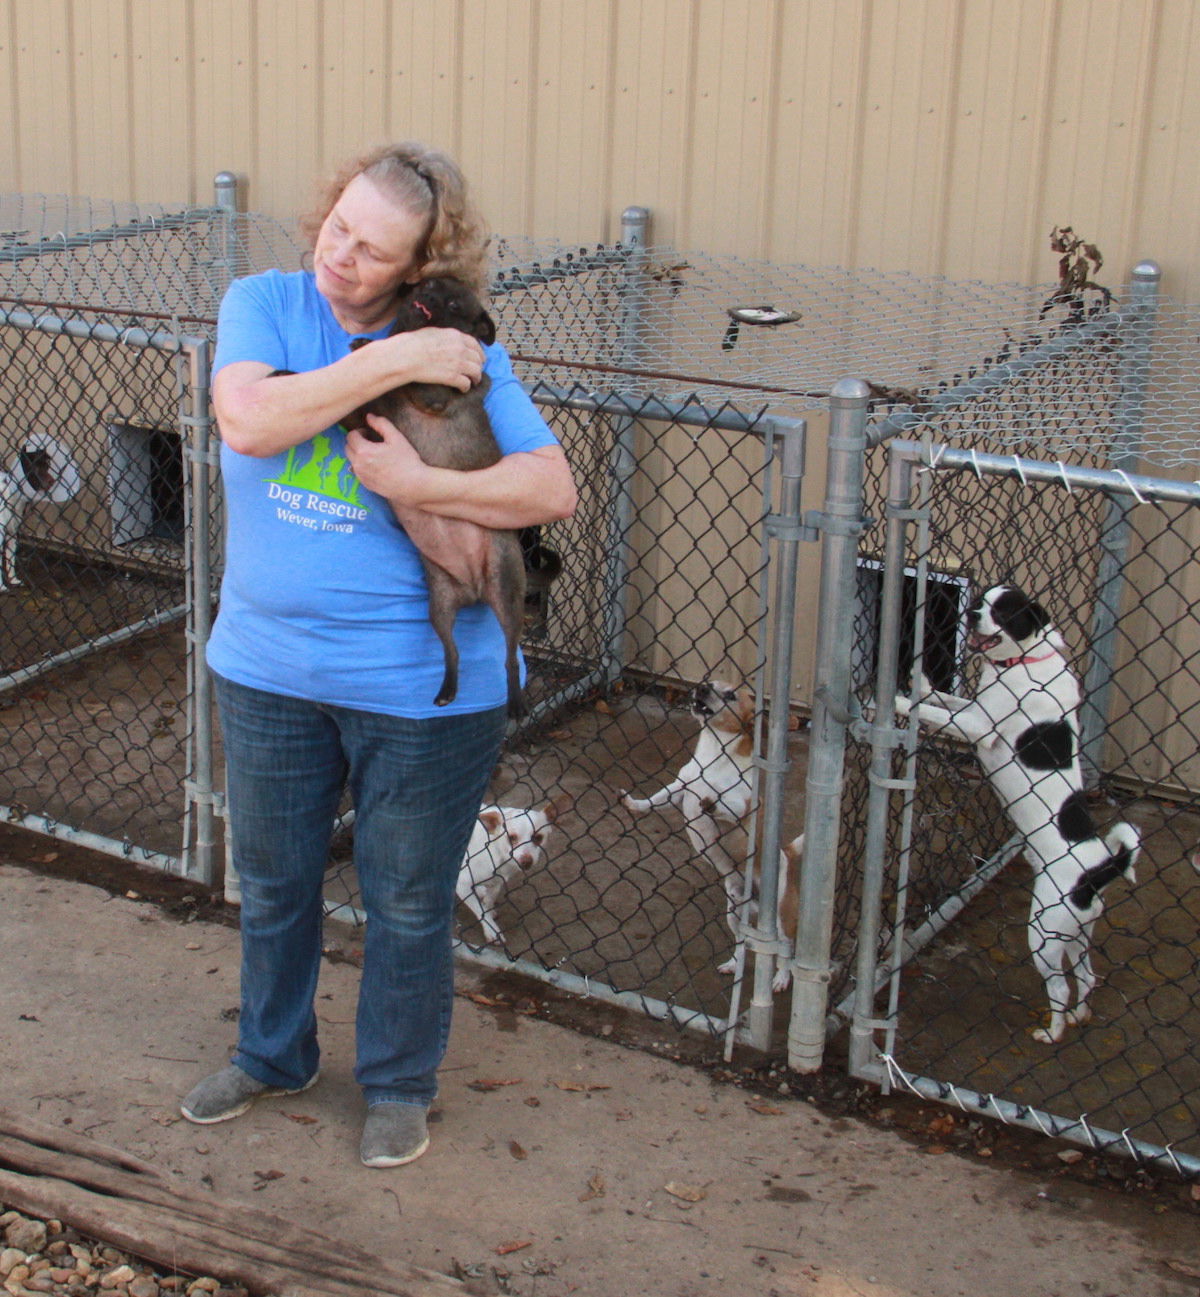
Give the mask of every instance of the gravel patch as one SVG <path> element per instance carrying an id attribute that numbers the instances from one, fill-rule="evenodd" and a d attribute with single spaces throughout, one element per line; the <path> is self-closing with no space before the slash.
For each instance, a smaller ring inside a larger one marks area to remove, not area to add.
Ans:
<path id="1" fill-rule="evenodd" d="M 189 1276 L 155 1270 L 141 1260 L 115 1248 L 89 1239 L 57 1220 L 43 1221 L 0 1206 L 0 1285 L 10 1297 L 58 1294 L 68 1297 L 251 1297 L 246 1288 L 223 1285 L 219 1279 L 209 1276 Z"/>

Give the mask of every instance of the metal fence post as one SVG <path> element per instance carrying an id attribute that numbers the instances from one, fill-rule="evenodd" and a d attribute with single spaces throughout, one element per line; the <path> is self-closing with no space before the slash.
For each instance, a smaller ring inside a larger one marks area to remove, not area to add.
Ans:
<path id="1" fill-rule="evenodd" d="M 1100 537 L 1100 551 L 1089 640 L 1090 656 L 1085 676 L 1080 713 L 1080 752 L 1087 783 L 1095 784 L 1103 765 L 1103 743 L 1108 723 L 1117 648 L 1116 626 L 1123 592 L 1128 580 L 1126 572 L 1131 532 L 1130 516 L 1136 504 L 1126 495 L 1112 494 Z M 1135 266 L 1131 277 L 1129 318 L 1122 335 L 1119 394 L 1115 416 L 1114 442 L 1110 462 L 1114 471 L 1135 473 L 1140 459 L 1153 334 L 1161 272 L 1156 262 L 1144 261 Z"/>
<path id="2" fill-rule="evenodd" d="M 611 683 L 619 678 L 624 667 L 628 587 L 630 568 L 628 553 L 629 533 L 635 514 L 631 482 L 637 467 L 635 440 L 637 425 L 632 417 L 625 415 L 613 419 L 610 476 L 610 523 L 605 591 L 604 677 Z M 623 211 L 621 244 L 629 250 L 625 260 L 621 290 L 622 309 L 615 364 L 618 369 L 635 369 L 644 356 L 644 294 L 645 244 L 650 213 L 645 207 L 630 206 Z M 631 402 L 635 382 L 622 383 L 623 392 Z"/>
<path id="3" fill-rule="evenodd" d="M 863 525 L 863 493 L 869 389 L 865 382 L 844 378 L 832 389 L 825 512 L 814 520 L 823 532 L 814 696 L 806 787 L 805 839 L 800 880 L 800 909 L 793 965 L 793 995 L 788 1040 L 788 1063 L 799 1072 L 819 1070 L 824 1052 L 831 966 L 830 959 L 845 748 L 850 717 L 851 661 L 858 539 Z"/>
<path id="4" fill-rule="evenodd" d="M 218 272 L 217 292 L 221 295 L 236 276 L 236 247 L 237 193 L 238 183 L 236 175 L 229 171 L 220 171 L 214 178 L 214 206 L 222 213 L 218 223 L 216 246 L 214 250 L 214 264 Z"/>
<path id="5" fill-rule="evenodd" d="M 903 734 L 895 728 L 894 700 L 898 686 L 899 649 L 902 630 L 907 526 L 911 519 L 913 460 L 909 455 L 893 454 L 890 461 L 884 564 L 875 688 L 875 713 L 871 730 L 871 760 L 868 776 L 870 784 L 862 859 L 863 880 L 859 923 L 854 1017 L 850 1035 L 850 1074 L 866 1076 L 874 1062 L 874 1007 L 880 924 L 893 789 L 905 793 L 901 849 L 901 878 L 898 886 L 897 908 L 902 908 L 907 878 L 907 844 L 911 839 L 915 769 L 915 725 Z M 906 768 L 900 779 L 892 778 L 893 751 L 902 740 L 907 744 Z M 903 961 L 901 942 L 893 945 L 894 969 Z M 921 643 L 921 629 L 918 624 L 916 643 Z"/>
<path id="6" fill-rule="evenodd" d="M 189 470 L 188 492 L 190 606 L 188 634 L 189 671 L 193 711 L 193 772 L 186 791 L 189 800 L 196 808 L 195 851 L 189 867 L 185 855 L 185 874 L 208 887 L 214 882 L 215 810 L 213 709 L 210 678 L 203 658 L 211 627 L 212 583 L 210 549 L 212 470 L 215 463 L 211 437 L 213 422 L 210 410 L 210 344 L 206 338 L 182 338 L 190 368 L 189 384 L 181 402 L 181 423 L 187 435 L 183 441 Z"/>
<path id="7" fill-rule="evenodd" d="M 761 1051 L 769 1046 L 774 1008 L 772 985 L 777 960 L 788 957 L 777 925 L 777 902 L 781 883 L 779 865 L 785 783 L 788 768 L 787 740 L 794 651 L 796 610 L 795 600 L 801 538 L 801 500 L 806 444 L 806 420 L 779 419 L 764 433 L 781 443 L 780 494 L 779 510 L 767 518 L 767 532 L 775 541 L 775 620 L 769 669 L 770 708 L 767 725 L 766 752 L 758 764 L 764 778 L 760 787 L 761 829 L 758 844 L 759 909 L 757 925 L 746 933 L 746 946 L 756 954 L 752 995 L 747 1018 L 748 1042 Z"/>

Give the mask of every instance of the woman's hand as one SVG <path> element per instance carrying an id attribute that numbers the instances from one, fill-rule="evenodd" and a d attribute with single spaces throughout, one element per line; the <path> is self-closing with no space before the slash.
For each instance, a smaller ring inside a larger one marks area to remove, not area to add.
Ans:
<path id="1" fill-rule="evenodd" d="M 383 440 L 379 442 L 368 440 L 358 429 L 349 433 L 346 442 L 346 450 L 350 465 L 360 483 L 369 490 L 400 506 L 414 506 L 421 496 L 423 477 L 439 471 L 425 464 L 405 435 L 388 419 L 374 414 L 366 416 L 368 424 Z"/>
<path id="2" fill-rule="evenodd" d="M 455 329 L 431 328 L 396 334 L 369 344 L 364 350 L 380 349 L 373 358 L 388 366 L 389 377 L 383 391 L 412 382 L 440 384 L 465 392 L 480 381 L 483 373 L 484 351 L 476 339 Z"/>
<path id="3" fill-rule="evenodd" d="M 396 426 L 384 417 L 369 415 L 368 423 L 384 440 L 373 443 L 356 430 L 347 435 L 346 452 L 352 469 L 362 485 L 402 509 L 418 509 L 444 517 L 458 518 L 496 529 L 513 529 L 568 518 L 576 508 L 577 496 L 571 471 L 561 447 L 555 445 L 504 455 L 496 464 L 484 469 L 461 471 L 426 465 Z"/>

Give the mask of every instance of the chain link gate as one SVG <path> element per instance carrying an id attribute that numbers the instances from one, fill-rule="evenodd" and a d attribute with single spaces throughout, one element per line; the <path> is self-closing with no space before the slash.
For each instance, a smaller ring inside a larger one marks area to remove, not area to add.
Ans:
<path id="1" fill-rule="evenodd" d="M 532 392 L 575 465 L 581 500 L 573 518 L 543 529 L 539 543 L 562 556 L 563 569 L 525 634 L 530 715 L 510 732 L 489 799 L 519 806 L 566 800 L 551 858 L 509 882 L 496 913 L 504 940 L 492 947 L 465 908 L 459 912 L 458 956 L 483 967 L 513 971 L 599 1001 L 623 1005 L 732 1042 L 746 1004 L 747 1035 L 765 1048 L 774 1007 L 770 984 L 776 961 L 787 953 L 773 924 L 789 773 L 791 640 L 805 428 L 802 421 L 746 417 L 743 413 L 536 384 Z M 634 820 L 619 802 L 624 789 L 643 797 L 669 781 L 690 754 L 697 722 L 688 714 L 692 687 L 712 677 L 751 687 L 757 714 L 755 776 L 760 833 L 731 833 L 729 845 L 763 896 L 757 921 L 745 899 L 733 981 L 716 969 L 734 950 L 723 881 L 709 862 L 694 856 L 675 808 Z M 336 852 L 326 891 L 328 912 L 356 923 L 361 919 L 347 836 Z M 708 547 L 708 536 L 738 534 L 735 546 Z M 747 952 L 754 954 L 752 983 L 745 972 Z"/>
<path id="2" fill-rule="evenodd" d="M 963 635 L 963 612 L 972 598 L 994 584 L 1014 583 L 1040 599 L 1067 643 L 1067 663 L 1083 686 L 1080 752 L 1090 809 L 1102 832 L 1119 820 L 1134 825 L 1142 842 L 1133 882 L 1112 882 L 1090 944 L 1100 981 L 1090 1001 L 1094 1017 L 1053 1044 L 1033 1037 L 1048 1009 L 1047 992 L 1030 959 L 1031 873 L 1013 826 L 968 745 L 896 718 L 886 705 L 867 712 L 871 723 L 846 717 L 850 743 L 842 860 L 863 865 L 845 876 L 838 903 L 859 931 L 855 955 L 842 961 L 833 1002 L 837 1023 L 850 1023 L 850 1071 L 885 1087 L 952 1104 L 967 1116 L 988 1116 L 1193 1177 L 1199 1174 L 1195 934 L 1200 902 L 1200 805 L 1196 792 L 1195 721 L 1200 670 L 1195 553 L 1200 485 L 1133 471 L 1173 436 L 1179 353 L 1195 335 L 1190 314 L 1163 309 L 1152 329 L 1134 288 L 1124 318 L 1076 335 L 1059 359 L 1044 353 L 980 400 L 904 419 L 922 442 L 888 441 L 889 414 L 878 424 L 869 456 L 870 540 L 858 554 L 855 693 L 862 705 L 913 689 L 922 671 L 935 688 L 970 698 L 976 672 Z M 1070 423 L 1071 444 L 1050 462 L 1034 435 L 1014 436 L 1013 410 L 1040 408 L 1043 437 L 1056 393 Z"/>
<path id="3" fill-rule="evenodd" d="M 0 510 L 5 550 L 0 598 L 0 714 L 6 758 L 0 776 L 0 816 L 15 824 L 211 883 L 214 843 L 211 742 L 207 680 L 190 647 L 206 638 L 209 576 L 216 526 L 211 509 L 206 339 L 116 324 L 106 313 L 82 312 L 69 318 L 0 307 L 0 397 L 5 429 Z"/>

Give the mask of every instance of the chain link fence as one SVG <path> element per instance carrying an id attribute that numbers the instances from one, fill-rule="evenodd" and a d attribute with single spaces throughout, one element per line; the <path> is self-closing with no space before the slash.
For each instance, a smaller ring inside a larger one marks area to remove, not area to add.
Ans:
<path id="1" fill-rule="evenodd" d="M 1134 826 L 1142 842 L 1133 881 L 1112 880 L 1088 943 L 1099 981 L 1089 1003 L 1092 1019 L 1047 1042 L 1048 992 L 1031 956 L 1044 942 L 1045 922 L 1030 919 L 1039 858 L 1031 856 L 969 743 L 881 714 L 851 728 L 847 752 L 834 1001 L 837 1021 L 852 1023 L 852 1066 L 858 1075 L 983 1114 L 1194 1175 L 1198 1172 L 1194 936 L 1200 901 L 1195 732 L 1200 653 L 1196 616 L 1196 444 L 1189 426 L 1196 342 L 1195 313 L 1151 299 L 1137 282 L 1120 296 L 1125 306 L 1074 332 L 1069 348 L 941 410 L 887 407 L 877 412 L 865 480 L 867 526 L 857 558 L 854 691 L 862 708 L 925 675 L 931 687 L 970 699 L 978 683 L 979 657 L 969 644 L 963 617 L 972 599 L 995 584 L 1016 584 L 1043 603 L 1066 643 L 1065 660 L 1082 686 L 1078 747 L 1086 805 L 1102 833 L 1121 820 Z"/>
<path id="2" fill-rule="evenodd" d="M 647 246 L 643 214 L 629 210 L 619 245 L 589 249 L 497 240 L 492 307 L 519 372 L 565 445 L 581 489 L 576 516 L 524 535 L 531 583 L 524 640 L 531 716 L 511 732 L 488 797 L 504 806 L 554 808 L 544 849 L 493 895 L 499 942 L 462 906 L 459 953 L 723 1037 L 787 1051 L 795 1067 L 820 1067 L 828 1038 L 846 1032 L 856 1074 L 1061 1134 L 1193 1169 L 1196 1075 L 1192 938 L 1197 902 L 1197 719 L 1194 390 L 1196 319 L 1135 284 L 1114 297 L 1047 303 L 1047 290 L 752 263 Z M 230 276 L 301 261 L 291 237 L 270 220 L 233 213 L 226 193 L 215 207 L 172 213 L 49 200 L 0 200 L 0 400 L 9 538 L 0 711 L 6 739 L 0 814 L 205 879 L 219 875 L 221 761 L 201 655 L 220 575 L 220 494 L 210 442 L 207 364 L 217 305 Z M 1143 842 L 1137 884 L 1113 883 L 1092 944 L 1101 975 L 1092 1022 L 1053 1046 L 1032 1040 L 1046 1006 L 1024 934 L 1031 871 L 971 750 L 915 728 L 861 720 L 854 708 L 921 669 L 939 687 L 969 694 L 974 680 L 961 622 L 971 598 L 997 581 L 1017 581 L 1049 606 L 1084 688 L 1081 753 L 1093 815 L 1136 824 Z M 620 800 L 664 787 L 693 754 L 699 726 L 688 704 L 695 686 L 713 677 L 748 687 L 753 698 L 755 832 L 732 831 L 727 844 L 770 897 L 780 885 L 778 846 L 805 830 L 798 934 L 789 960 L 769 904 L 756 916 L 746 883 L 734 942 L 727 891 L 673 806 L 633 819 Z M 358 922 L 349 806 L 328 871 L 327 912 Z M 782 961 L 796 979 L 791 999 L 770 990 Z M 897 495 L 898 464 L 911 474 L 911 493 Z"/>

